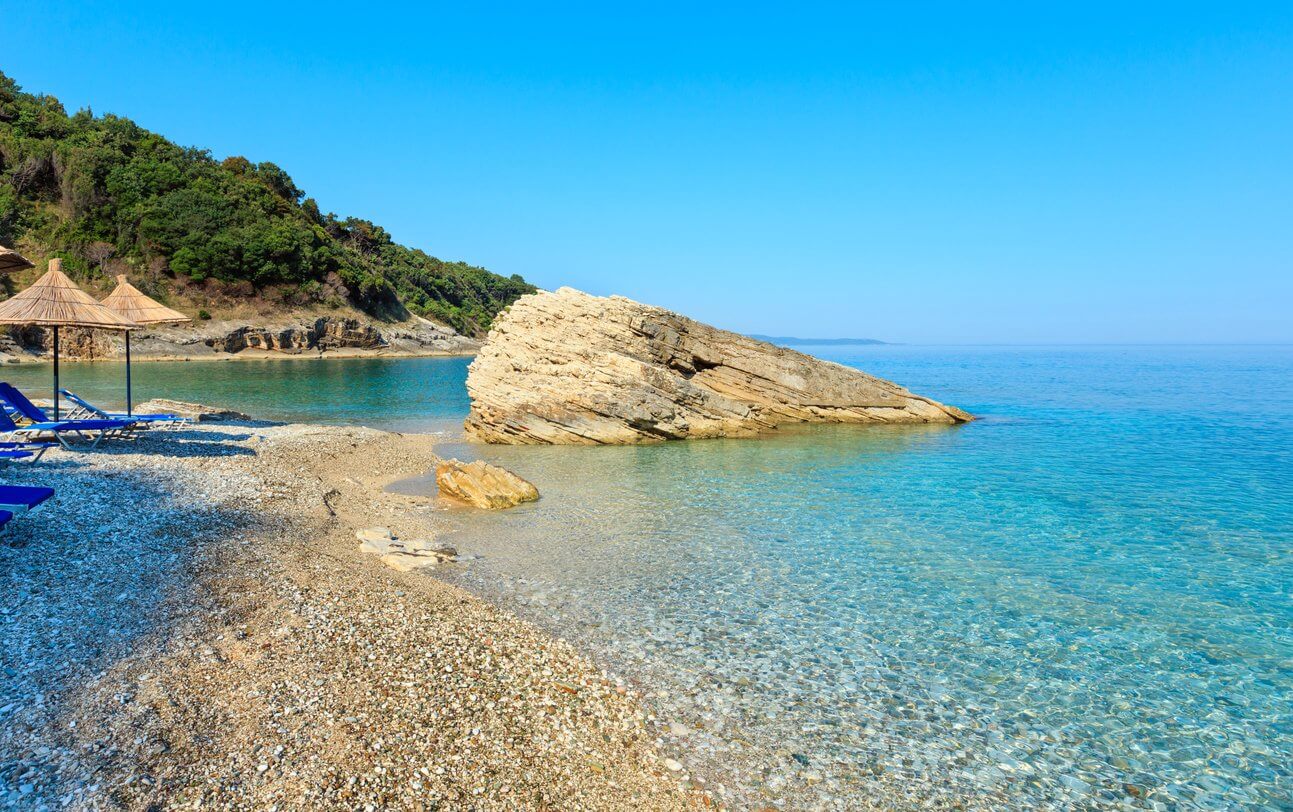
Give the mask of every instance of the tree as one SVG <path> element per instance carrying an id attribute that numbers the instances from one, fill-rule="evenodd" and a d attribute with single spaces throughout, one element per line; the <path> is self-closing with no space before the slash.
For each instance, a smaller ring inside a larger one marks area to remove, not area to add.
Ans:
<path id="1" fill-rule="evenodd" d="M 23 240 L 46 252 L 76 256 L 101 273 L 119 267 L 147 267 L 158 289 L 215 279 L 228 294 L 288 301 L 314 301 L 342 290 L 351 304 L 376 315 L 402 314 L 405 309 L 434 316 L 466 333 L 481 333 L 504 306 L 533 288 L 516 276 L 508 280 L 479 267 L 443 261 L 394 242 L 387 230 L 367 220 L 324 214 L 279 165 L 234 155 L 219 162 L 202 149 L 181 147 L 121 116 L 95 116 L 88 108 L 69 117 L 57 98 L 27 94 L 0 72 L 0 240 L 8 244 Z"/>
<path id="2" fill-rule="evenodd" d="M 87 260 L 97 265 L 100 273 L 104 272 L 105 264 L 116 252 L 116 247 L 112 243 L 101 241 L 94 241 L 85 246 L 82 253 Z"/>

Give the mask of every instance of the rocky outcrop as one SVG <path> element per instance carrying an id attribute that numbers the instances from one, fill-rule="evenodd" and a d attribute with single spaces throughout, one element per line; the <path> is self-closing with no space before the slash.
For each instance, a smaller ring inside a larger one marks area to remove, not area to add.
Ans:
<path id="1" fill-rule="evenodd" d="M 250 325 L 237 328 L 223 336 L 206 339 L 205 344 L 227 353 L 237 353 L 247 349 L 282 352 L 294 354 L 309 351 L 323 352 L 342 348 L 377 349 L 389 346 L 381 332 L 371 325 L 364 324 L 355 319 L 319 318 L 311 324 L 294 325 L 278 329 Z"/>
<path id="2" fill-rule="evenodd" d="M 35 360 L 52 355 L 53 332 L 51 328 L 32 326 L 0 328 L 0 360 Z M 112 333 L 64 326 L 59 332 L 60 357 L 84 360 L 97 360 L 115 357 Z"/>
<path id="3" fill-rule="evenodd" d="M 474 353 L 480 342 L 418 317 L 397 323 L 371 322 L 356 317 L 330 316 L 292 317 L 238 321 L 199 321 L 189 325 L 147 327 L 132 334 L 132 358 L 137 359 L 195 359 L 233 357 L 245 352 L 250 356 L 284 355 L 387 356 L 458 355 Z M 123 357 L 125 345 L 120 334 L 70 329 L 61 330 L 60 349 L 63 358 L 86 360 Z M 0 363 L 47 360 L 52 342 L 52 331 L 40 328 L 0 328 Z"/>
<path id="4" fill-rule="evenodd" d="M 470 437 L 487 442 L 517 444 L 632 444 L 670 439 L 748 436 L 788 423 L 961 423 L 972 416 L 857 370 L 700 323 L 666 310 L 619 297 L 600 298 L 569 288 L 524 296 L 500 315 L 470 369 L 467 384 L 472 404 L 465 426 Z"/>
<path id="5" fill-rule="evenodd" d="M 533 484 L 505 469 L 479 461 L 464 463 L 455 459 L 441 461 L 436 467 L 436 481 L 441 495 L 462 501 L 477 507 L 487 509 L 506 509 L 522 503 L 537 500 L 540 494 Z"/>
<path id="6" fill-rule="evenodd" d="M 245 422 L 253 420 L 249 415 L 225 408 L 169 399 L 160 398 L 150 400 L 138 405 L 134 409 L 134 413 L 139 415 L 168 414 L 186 418 L 193 422 Z"/>

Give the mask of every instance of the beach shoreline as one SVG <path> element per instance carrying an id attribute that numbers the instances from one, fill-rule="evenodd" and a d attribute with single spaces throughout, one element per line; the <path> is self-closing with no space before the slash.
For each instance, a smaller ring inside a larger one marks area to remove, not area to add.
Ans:
<path id="1" fill-rule="evenodd" d="M 0 800 L 26 806 L 149 808 L 345 807 L 421 808 L 427 806 L 681 809 L 714 802 L 653 744 L 646 707 L 635 689 L 600 670 L 567 643 L 436 577 L 393 571 L 357 548 L 356 529 L 379 524 L 407 537 L 435 534 L 435 505 L 430 499 L 386 493 L 385 485 L 431 467 L 437 438 L 359 428 L 301 425 L 214 424 L 107 445 L 93 454 L 52 452 L 40 466 L 5 469 L 6 482 L 56 485 L 55 499 L 11 525 L 3 538 L 5 611 L 0 618 L 7 686 L 0 700 Z"/>
<path id="2" fill-rule="evenodd" d="M 447 351 L 383 350 L 367 350 L 356 348 L 343 348 L 324 352 L 311 351 L 291 352 L 257 350 L 249 349 L 234 353 L 217 353 L 197 355 L 137 355 L 132 352 L 131 363 L 173 362 L 187 362 L 202 363 L 250 361 L 337 360 L 394 358 L 440 358 L 475 357 L 476 350 Z M 35 366 L 52 364 L 52 356 L 0 355 L 0 368 L 8 366 Z M 117 357 L 71 358 L 62 359 L 62 363 L 89 364 L 125 364 L 124 356 Z"/>

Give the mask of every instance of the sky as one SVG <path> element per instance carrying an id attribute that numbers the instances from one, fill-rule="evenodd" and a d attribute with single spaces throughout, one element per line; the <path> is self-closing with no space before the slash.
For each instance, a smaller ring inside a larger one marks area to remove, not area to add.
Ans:
<path id="1" fill-rule="evenodd" d="M 598 294 L 623 294 L 741 332 L 818 337 L 868 337 L 906 343 L 1293 343 L 1293 3 L 1209 3 L 965 4 L 620 4 L 355 4 L 169 4 L 0 0 L 0 67 L 26 90 L 56 96 L 69 108 L 121 114 L 180 143 L 281 165 L 325 210 L 372 219 L 401 242 L 550 288 L 569 285 Z"/>

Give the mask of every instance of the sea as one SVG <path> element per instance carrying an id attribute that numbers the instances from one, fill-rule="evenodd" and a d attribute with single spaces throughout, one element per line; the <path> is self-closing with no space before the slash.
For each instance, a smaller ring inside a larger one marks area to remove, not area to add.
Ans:
<path id="1" fill-rule="evenodd" d="M 228 405 L 262 419 L 356 424 L 444 433 L 443 453 L 501 463 L 537 484 L 542 500 L 502 513 L 445 511 L 446 535 L 470 561 L 442 574 L 581 646 L 613 673 L 644 687 L 661 748 L 703 785 L 745 808 L 1293 809 L 1293 346 L 806 346 L 799 349 L 870 372 L 976 414 L 976 422 L 956 427 L 794 427 L 754 440 L 713 440 L 630 447 L 494 447 L 466 443 L 461 433 L 468 359 L 377 359 L 135 364 L 135 401 L 160 396 Z M 123 401 L 120 363 L 63 364 L 63 383 L 90 399 Z M 0 375 L 39 396 L 50 386 L 48 367 L 8 367 Z M 406 491 L 434 488 L 427 476 L 400 484 Z"/>

